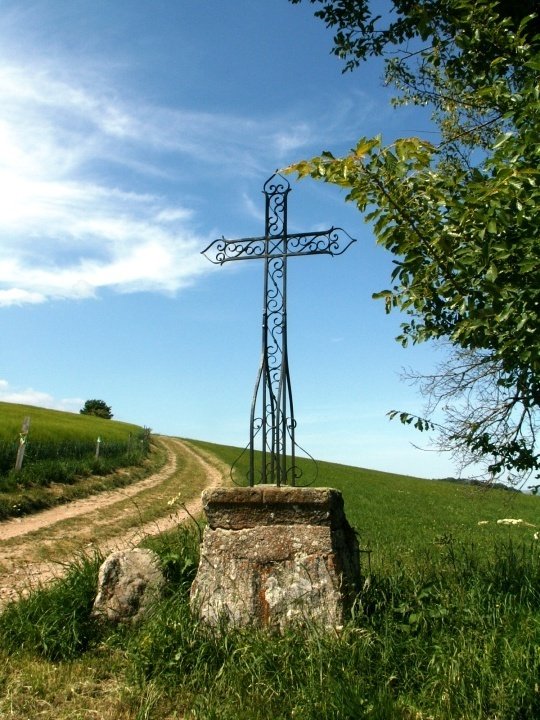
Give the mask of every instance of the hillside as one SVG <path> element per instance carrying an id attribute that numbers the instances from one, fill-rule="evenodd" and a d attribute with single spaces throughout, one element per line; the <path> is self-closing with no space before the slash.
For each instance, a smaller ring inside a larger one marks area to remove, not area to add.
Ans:
<path id="1" fill-rule="evenodd" d="M 536 497 L 447 481 L 434 481 L 319 461 L 316 471 L 310 461 L 299 459 L 304 475 L 301 482 L 340 488 L 343 493 L 349 518 L 360 534 L 363 548 L 377 552 L 377 557 L 390 556 L 398 550 L 406 555 L 412 547 L 429 547 L 452 540 L 488 546 L 495 541 L 509 537 L 532 541 L 540 523 L 540 500 Z M 18 514 L 46 507 L 51 503 L 85 495 L 129 481 L 125 472 L 107 482 L 103 479 L 123 466 L 138 466 L 140 470 L 129 474 L 135 480 L 156 469 L 151 462 L 146 469 L 141 464 L 145 459 L 138 451 L 146 430 L 138 425 L 23 405 L 0 402 L 0 517 L 9 515 L 6 505 L 19 505 Z M 20 430 L 25 417 L 30 417 L 30 431 L 28 435 L 23 472 L 16 476 L 12 470 L 17 450 Z M 217 456 L 229 466 L 237 459 L 239 449 L 201 441 L 191 441 L 198 447 Z M 245 455 L 235 468 L 235 480 L 243 484 L 247 468 Z M 33 496 L 35 502 L 28 501 L 26 510 L 13 498 L 23 490 L 27 498 Z M 66 468 L 70 461 L 81 474 L 69 477 Z M 96 440 L 100 437 L 100 465 L 95 462 Z M 507 519 L 521 520 L 516 524 L 505 524 L 498 522 Z M 106 462 L 108 454 L 116 459 L 109 468 Z M 99 482 L 95 483 L 88 479 L 96 471 Z M 87 457 L 82 467 L 78 454 Z"/>
<path id="2" fill-rule="evenodd" d="M 370 553 L 372 562 L 377 567 L 398 561 L 402 563 L 419 554 L 439 552 L 451 544 L 475 546 L 485 552 L 492 550 L 501 542 L 510 541 L 533 543 L 540 530 L 540 498 L 497 488 L 464 484 L 441 480 L 430 480 L 325 462 L 318 462 L 316 485 L 334 487 L 342 491 L 348 518 L 359 534 L 362 548 Z M 205 442 L 191 441 L 195 445 L 213 453 L 229 465 L 236 460 L 240 450 Z M 302 480 L 309 482 L 313 479 L 315 470 L 311 461 L 297 459 L 304 472 Z M 235 479 L 242 484 L 247 472 L 247 460 L 245 456 L 236 466 Z M 502 520 L 516 520 L 521 522 L 506 524 Z"/>
<path id="3" fill-rule="evenodd" d="M 25 417 L 30 417 L 29 439 L 38 443 L 51 442 L 60 443 L 72 440 L 96 442 L 98 436 L 105 440 L 116 441 L 127 441 L 130 435 L 135 436 L 143 432 L 143 428 L 134 424 L 105 419 L 93 416 L 79 414 L 14 403 L 0 402 L 0 444 L 18 442 L 19 434 Z"/>
<path id="4" fill-rule="evenodd" d="M 97 417 L 10 403 L 0 402 L 0 519 L 29 513 L 112 487 L 126 484 L 154 470 L 149 432 L 144 428 L 136 425 Z M 129 475 L 121 471 L 125 467 L 133 468 Z"/>
<path id="5" fill-rule="evenodd" d="M 60 565 L 67 576 L 0 613 L 0 681 L 4 690 L 0 711 L 14 720 L 38 716 L 46 720 L 99 717 L 103 720 L 178 720 L 189 717 L 204 720 L 349 720 L 365 718 L 372 720 L 526 720 L 539 717 L 540 637 L 540 503 L 536 497 L 439 481 L 432 481 L 321 462 L 317 483 L 342 489 L 348 518 L 359 533 L 363 582 L 350 622 L 330 633 L 307 627 L 279 635 L 247 630 L 235 631 L 224 626 L 217 632 L 200 625 L 189 609 L 189 590 L 198 560 L 199 528 L 179 527 L 150 539 L 137 534 L 137 518 L 143 534 L 176 525 L 178 520 L 167 518 L 170 496 L 179 496 L 178 510 L 208 482 L 209 468 L 229 467 L 239 449 L 204 442 L 162 438 L 169 448 L 177 447 L 177 469 L 159 489 L 120 501 L 107 519 L 104 510 L 92 511 L 27 536 L 29 545 L 15 536 L 4 542 L 4 569 L 33 544 L 35 563 L 54 546 L 74 563 Z M 129 507 L 131 514 L 128 542 L 151 546 L 158 553 L 169 578 L 168 591 L 145 622 L 134 628 L 96 627 L 90 616 L 101 554 L 110 541 L 93 542 L 103 531 L 116 533 Z M 235 475 L 240 481 L 247 468 L 240 462 Z M 149 519 L 154 512 L 169 524 Z"/>

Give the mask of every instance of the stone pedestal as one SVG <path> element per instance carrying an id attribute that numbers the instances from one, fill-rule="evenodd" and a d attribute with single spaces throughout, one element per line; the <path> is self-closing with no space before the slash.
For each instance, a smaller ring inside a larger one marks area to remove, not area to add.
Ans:
<path id="1" fill-rule="evenodd" d="M 203 492 L 203 505 L 208 521 L 204 534 L 198 572 L 191 591 L 192 610 L 205 622 L 215 626 L 224 620 L 236 626 L 249 625 L 282 629 L 294 623 L 312 623 L 332 627 L 342 625 L 359 588 L 360 576 L 358 541 L 345 516 L 341 492 L 328 488 L 302 488 L 261 485 L 256 487 L 211 489 Z"/>

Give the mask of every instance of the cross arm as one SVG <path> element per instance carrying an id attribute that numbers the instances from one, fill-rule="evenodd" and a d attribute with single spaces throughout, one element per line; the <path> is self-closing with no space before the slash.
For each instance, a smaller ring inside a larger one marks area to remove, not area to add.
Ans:
<path id="1" fill-rule="evenodd" d="M 316 232 L 289 234 L 287 244 L 287 256 L 313 255 L 324 254 L 334 256 L 343 254 L 356 240 L 349 235 L 344 229 L 333 227 L 327 230 Z"/>
<path id="2" fill-rule="evenodd" d="M 266 237 L 256 237 L 237 240 L 227 240 L 223 237 L 212 242 L 202 252 L 212 263 L 222 265 L 226 262 L 237 260 L 262 259 L 269 258 L 325 254 L 334 256 L 344 253 L 352 243 L 356 242 L 344 229 L 332 227 L 328 230 L 317 232 L 299 233 L 283 235 L 273 235 Z"/>
<path id="3" fill-rule="evenodd" d="M 209 244 L 201 253 L 214 264 L 222 265 L 226 262 L 235 260 L 258 259 L 266 257 L 266 237 L 260 237 L 246 238 L 239 240 L 226 240 L 223 236 Z"/>

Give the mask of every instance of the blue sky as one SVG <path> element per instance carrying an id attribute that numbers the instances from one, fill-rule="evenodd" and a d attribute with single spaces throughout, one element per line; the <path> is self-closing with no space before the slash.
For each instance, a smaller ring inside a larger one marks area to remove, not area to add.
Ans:
<path id="1" fill-rule="evenodd" d="M 0 227 L 0 399 L 78 411 L 87 398 L 101 398 L 111 405 L 115 418 L 147 425 L 156 432 L 239 445 L 247 442 L 250 401 L 259 361 L 263 270 L 259 263 L 233 263 L 220 269 L 199 254 L 212 239 L 260 235 L 264 229 L 263 183 L 275 169 L 330 148 L 335 154 L 346 152 L 360 136 L 382 133 L 385 139 L 433 132 L 426 115 L 412 109 L 393 110 L 376 62 L 343 76 L 339 61 L 330 55 L 331 37 L 308 2 L 295 7 L 285 0 L 165 0 L 118 2 L 99 0 L 2 0 L 0 7 Z M 359 241 L 342 256 L 293 259 L 289 265 L 289 352 L 299 444 L 321 459 L 429 477 L 455 473 L 447 457 L 413 447 L 428 439 L 386 418 L 388 409 L 422 411 L 421 397 L 399 378 L 404 365 L 427 371 L 438 357 L 429 346 L 403 350 L 395 340 L 402 317 L 385 315 L 383 305 L 370 296 L 388 285 L 393 259 L 376 245 L 369 227 L 336 188 L 290 178 L 289 229 L 296 232 L 342 226 Z"/>

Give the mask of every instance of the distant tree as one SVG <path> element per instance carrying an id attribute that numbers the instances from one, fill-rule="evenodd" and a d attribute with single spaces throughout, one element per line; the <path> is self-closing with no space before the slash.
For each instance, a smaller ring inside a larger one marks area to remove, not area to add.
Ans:
<path id="1" fill-rule="evenodd" d="M 387 312 L 396 307 L 408 316 L 398 340 L 404 345 L 429 340 L 447 341 L 451 359 L 431 376 L 416 379 L 428 402 L 427 419 L 396 411 L 397 418 L 422 430 L 434 429 L 435 408 L 446 416 L 439 428 L 441 445 L 458 454 L 465 464 L 486 458 L 488 478 L 513 473 L 521 482 L 530 474 L 540 477 L 540 196 L 540 90 L 540 23 L 537 0 L 387 0 L 310 0 L 320 8 L 315 14 L 334 30 L 334 52 L 350 71 L 372 56 L 385 59 L 385 82 L 398 90 L 395 105 L 414 104 L 430 107 L 439 142 L 408 136 L 385 147 L 381 138 L 361 138 L 348 155 L 335 158 L 330 151 L 290 166 L 289 171 L 341 186 L 373 226 L 377 241 L 395 256 L 390 287 L 374 295 L 385 300 Z"/>
<path id="2" fill-rule="evenodd" d="M 96 399 L 86 400 L 84 407 L 80 410 L 80 414 L 87 415 L 91 415 L 99 417 L 106 419 L 111 419 L 113 416 L 111 409 L 103 400 Z"/>

